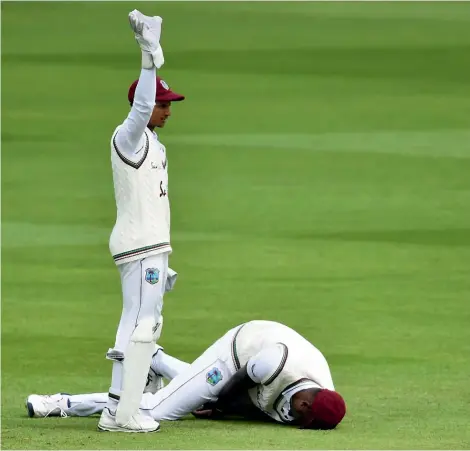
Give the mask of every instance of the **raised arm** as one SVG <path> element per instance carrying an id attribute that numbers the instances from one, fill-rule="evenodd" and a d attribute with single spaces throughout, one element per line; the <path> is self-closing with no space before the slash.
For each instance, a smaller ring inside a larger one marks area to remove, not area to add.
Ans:
<path id="1" fill-rule="evenodd" d="M 160 68 L 164 62 L 163 52 L 160 45 L 161 25 L 162 20 L 149 22 L 146 17 L 139 12 L 135 10 L 129 14 L 129 20 L 137 41 L 142 51 L 142 68 L 136 89 L 133 104 L 127 117 L 119 129 L 114 139 L 115 146 L 119 152 L 124 153 L 130 157 L 139 152 L 145 142 L 144 133 L 152 114 L 154 108 L 156 95 L 156 68 Z M 147 26 L 141 27 L 144 22 Z"/>
<path id="2" fill-rule="evenodd" d="M 149 69 L 142 68 L 135 94 L 134 101 L 130 111 L 128 115 L 115 136 L 114 142 L 119 152 L 124 153 L 129 157 L 140 151 L 145 142 L 144 136 L 144 132 L 150 119 L 155 104 L 156 90 L 156 67 Z"/>

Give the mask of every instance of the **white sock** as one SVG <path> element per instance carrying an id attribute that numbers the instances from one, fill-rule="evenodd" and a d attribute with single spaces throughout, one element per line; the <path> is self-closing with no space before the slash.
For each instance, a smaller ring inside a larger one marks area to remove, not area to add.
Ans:
<path id="1" fill-rule="evenodd" d="M 170 380 L 186 370 L 190 365 L 190 364 L 177 359 L 164 353 L 164 352 L 161 348 L 152 358 L 151 368 L 157 373 Z"/>
<path id="2" fill-rule="evenodd" d="M 106 405 L 111 411 L 115 412 L 117 405 L 118 400 L 121 394 L 122 386 L 123 367 L 123 363 L 119 361 L 113 361 L 112 375 L 111 386 L 109 389 L 109 393 L 107 396 L 107 401 Z M 109 395 L 112 395 L 118 399 L 115 399 Z"/>
<path id="3" fill-rule="evenodd" d="M 115 361 L 113 361 L 112 375 L 111 386 L 109 390 L 109 392 L 113 394 L 113 395 L 120 396 L 122 388 L 123 365 L 123 362 Z"/>
<path id="4" fill-rule="evenodd" d="M 89 416 L 97 413 L 101 413 L 103 409 L 108 401 L 108 393 L 92 393 L 94 394 L 89 394 L 71 395 L 69 398 L 68 403 L 70 407 L 66 411 L 67 415 L 72 416 Z"/>

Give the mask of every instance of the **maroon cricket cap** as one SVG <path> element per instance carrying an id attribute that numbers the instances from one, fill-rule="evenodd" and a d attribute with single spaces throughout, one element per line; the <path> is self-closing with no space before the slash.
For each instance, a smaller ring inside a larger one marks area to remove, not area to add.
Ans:
<path id="1" fill-rule="evenodd" d="M 160 102 L 177 101 L 181 101 L 185 99 L 185 96 L 171 91 L 169 87 L 166 82 L 159 77 L 156 77 L 156 101 Z M 136 88 L 138 83 L 138 79 L 132 83 L 129 89 L 128 94 L 128 99 L 131 104 L 134 99 Z"/>
<path id="2" fill-rule="evenodd" d="M 312 414 L 306 423 L 302 425 L 303 428 L 320 429 L 334 429 L 341 421 L 345 415 L 346 411 L 345 401 L 339 393 L 326 389 L 321 389 L 316 395 L 311 406 Z"/>

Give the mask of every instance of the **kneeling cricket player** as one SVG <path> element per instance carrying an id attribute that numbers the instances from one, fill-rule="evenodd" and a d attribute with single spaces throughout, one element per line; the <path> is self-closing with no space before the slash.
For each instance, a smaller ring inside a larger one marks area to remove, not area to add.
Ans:
<path id="1" fill-rule="evenodd" d="M 240 325 L 228 331 L 190 365 L 166 354 L 158 344 L 150 368 L 147 385 L 140 404 L 141 414 L 146 415 L 157 421 L 166 420 L 177 420 L 190 413 L 198 417 L 217 418 L 235 413 L 248 417 L 253 408 L 260 414 L 276 422 L 314 429 L 333 429 L 340 423 L 346 412 L 345 401 L 335 390 L 327 361 L 321 352 L 300 334 L 285 325 L 276 322 L 257 320 Z M 63 416 L 87 416 L 98 413 L 102 413 L 99 429 L 105 431 L 115 431 L 114 413 L 106 404 L 108 397 L 107 393 L 76 395 L 30 395 L 25 403 L 30 417 Z M 166 386 L 156 391 L 152 382 L 162 376 L 172 381 Z M 243 399 L 249 399 L 250 407 L 241 405 Z"/>

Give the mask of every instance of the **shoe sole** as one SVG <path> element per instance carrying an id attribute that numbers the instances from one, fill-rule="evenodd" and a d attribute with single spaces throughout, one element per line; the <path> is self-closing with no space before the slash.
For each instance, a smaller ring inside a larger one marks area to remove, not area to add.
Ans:
<path id="1" fill-rule="evenodd" d="M 26 400 L 25 404 L 27 409 L 28 415 L 30 418 L 34 417 L 35 411 L 34 413 L 34 409 L 32 403 L 28 401 L 29 397 Z"/>
<path id="2" fill-rule="evenodd" d="M 114 428 L 106 428 L 99 425 L 98 426 L 97 428 L 99 432 L 114 432 L 135 433 L 152 433 L 157 432 L 160 430 L 160 426 L 153 430 L 134 430 L 123 428 L 118 427 Z"/>

